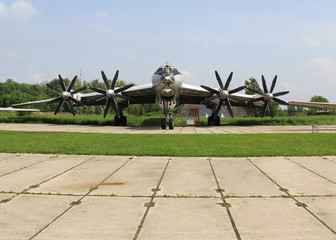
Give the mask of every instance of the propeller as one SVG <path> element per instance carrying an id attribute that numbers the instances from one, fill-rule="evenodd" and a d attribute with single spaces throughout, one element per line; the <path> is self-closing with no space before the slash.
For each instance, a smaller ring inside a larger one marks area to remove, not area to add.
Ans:
<path id="1" fill-rule="evenodd" d="M 272 100 L 280 104 L 287 105 L 288 105 L 288 103 L 276 97 L 282 96 L 289 93 L 289 91 L 285 91 L 276 93 L 273 93 L 273 91 L 275 87 L 277 79 L 277 74 L 273 79 L 271 87 L 269 91 L 268 90 L 264 76 L 262 74 L 262 81 L 264 93 L 259 91 L 248 87 L 247 89 L 257 94 L 261 95 L 261 97 L 256 98 L 251 101 L 251 102 L 255 102 L 263 100 L 264 102 L 263 108 L 262 110 L 261 117 L 263 117 L 266 111 L 267 107 L 269 108 L 270 114 L 273 119 L 274 115 L 271 103 Z"/>
<path id="2" fill-rule="evenodd" d="M 221 99 L 220 100 L 215 111 L 215 116 L 217 116 L 223 103 L 225 103 L 225 105 L 229 112 L 232 117 L 234 117 L 231 105 L 231 101 L 237 102 L 237 101 L 231 98 L 232 94 L 240 91 L 246 88 L 246 86 L 242 86 L 234 89 L 232 90 L 228 90 L 228 88 L 232 79 L 233 73 L 234 72 L 231 72 L 224 86 L 222 82 L 222 81 L 217 71 L 215 71 L 216 78 L 220 87 L 220 91 L 203 85 L 200 86 L 203 88 L 214 94 L 215 95 L 207 100 L 210 101 L 217 99 Z"/>
<path id="3" fill-rule="evenodd" d="M 102 77 L 104 81 L 106 89 L 106 90 L 98 88 L 92 87 L 89 88 L 96 92 L 103 94 L 99 96 L 98 96 L 90 101 L 88 104 L 91 104 L 97 101 L 104 100 L 102 99 L 107 99 L 104 112 L 104 118 L 105 118 L 111 105 L 117 116 L 120 117 L 120 112 L 117 103 L 117 99 L 124 99 L 130 101 L 134 100 L 133 99 L 127 96 L 118 93 L 121 93 L 134 85 L 135 84 L 132 84 L 115 89 L 118 78 L 119 72 L 119 70 L 117 70 L 112 81 L 111 87 L 106 76 L 104 72 L 102 71 L 101 70 Z"/>
<path id="4" fill-rule="evenodd" d="M 77 75 L 73 78 L 68 87 L 67 89 L 64 82 L 64 81 L 61 75 L 59 73 L 59 79 L 62 90 L 60 90 L 57 88 L 49 84 L 46 84 L 48 87 L 60 95 L 60 96 L 48 102 L 49 104 L 59 102 L 54 112 L 54 116 L 58 113 L 64 102 L 66 102 L 73 116 L 75 116 L 75 111 L 73 106 L 73 102 L 74 103 L 78 105 L 84 106 L 84 104 L 73 97 L 73 95 L 77 93 L 86 89 L 87 89 L 87 87 L 83 87 L 73 91 L 72 90 L 77 78 Z"/>

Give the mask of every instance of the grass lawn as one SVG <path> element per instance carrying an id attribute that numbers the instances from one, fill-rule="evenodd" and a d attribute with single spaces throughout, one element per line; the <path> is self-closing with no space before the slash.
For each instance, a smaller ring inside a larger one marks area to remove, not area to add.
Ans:
<path id="1" fill-rule="evenodd" d="M 40 153 L 63 154 L 69 154 L 112 155 L 149 156 L 208 156 L 225 157 L 270 156 L 311 156 L 336 155 L 336 134 L 331 133 L 327 134 L 322 133 L 296 134 L 246 134 L 196 135 L 181 135 L 139 134 L 108 134 L 86 133 L 50 132 L 32 132 L 0 131 L 0 152 L 13 153 Z"/>

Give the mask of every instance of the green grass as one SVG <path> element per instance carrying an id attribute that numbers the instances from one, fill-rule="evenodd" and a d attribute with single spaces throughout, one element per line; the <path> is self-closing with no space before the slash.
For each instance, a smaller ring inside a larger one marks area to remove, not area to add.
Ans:
<path id="1" fill-rule="evenodd" d="M 56 115 L 52 114 L 20 113 L 0 113 L 0 122 L 5 123 L 38 123 L 61 124 L 97 125 L 114 125 L 114 116 L 108 115 L 105 119 L 100 115 L 77 115 L 74 117 L 69 114 L 60 114 Z M 236 126 L 266 125 L 310 125 L 316 123 L 323 125 L 329 125 L 336 124 L 336 115 L 332 115 L 328 116 L 309 116 L 287 117 L 277 117 L 273 119 L 269 117 L 262 118 L 255 118 L 251 117 L 247 118 L 221 118 L 221 125 Z M 161 112 L 151 114 L 151 116 L 136 116 L 128 115 L 127 117 L 129 126 L 160 126 L 163 115 Z M 186 117 L 175 117 L 175 126 L 185 126 L 187 119 Z M 206 127 L 207 123 L 207 117 L 200 117 L 201 125 Z"/>
<path id="2" fill-rule="evenodd" d="M 50 132 L 30 132 L 0 131 L 0 152 L 15 153 L 38 153 L 61 154 L 69 154 L 112 155 L 147 156 L 195 156 L 228 157 L 279 156 L 309 156 L 336 155 L 336 134 L 331 133 L 327 134 L 320 133 L 298 134 L 248 134 L 198 135 L 181 135 L 169 134 L 165 135 L 155 134 L 108 134 L 86 133 Z"/>

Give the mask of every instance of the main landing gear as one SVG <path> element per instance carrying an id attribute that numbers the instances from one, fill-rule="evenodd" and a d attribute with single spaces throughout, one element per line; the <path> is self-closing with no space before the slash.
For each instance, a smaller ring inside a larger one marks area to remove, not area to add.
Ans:
<path id="1" fill-rule="evenodd" d="M 127 117 L 122 115 L 120 117 L 116 116 L 115 115 L 114 121 L 114 125 L 117 126 L 127 126 Z"/>
<path id="2" fill-rule="evenodd" d="M 162 129 L 166 129 L 167 125 L 169 126 L 169 129 L 174 129 L 174 120 L 173 118 L 169 118 L 168 120 L 165 118 L 163 118 L 161 122 L 161 127 Z"/>
<path id="3" fill-rule="evenodd" d="M 220 126 L 220 118 L 221 117 L 212 115 L 208 117 L 208 126 Z"/>

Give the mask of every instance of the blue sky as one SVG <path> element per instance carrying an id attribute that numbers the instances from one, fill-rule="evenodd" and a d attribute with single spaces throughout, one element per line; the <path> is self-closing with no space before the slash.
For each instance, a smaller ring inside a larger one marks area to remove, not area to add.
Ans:
<path id="1" fill-rule="evenodd" d="M 232 70 L 234 74 L 231 88 L 242 85 L 245 80 L 253 76 L 261 83 L 261 74 L 264 74 L 269 86 L 275 74 L 279 75 L 275 92 L 289 90 L 290 94 L 283 97 L 284 100 L 308 101 L 313 95 L 321 95 L 328 98 L 330 102 L 336 102 L 336 17 L 336 2 L 331 0 L 309 1 L 311 0 L 281 1 L 245 1 L 241 0 L 233 1 L 193 1 L 189 0 L 171 1 L 153 1 L 73 0 L 69 1 L 61 0 L 0 0 L 0 82 L 10 78 L 19 82 L 36 83 L 56 78 L 58 73 L 70 78 L 79 73 L 82 66 L 83 80 L 101 79 L 100 72 L 102 68 L 111 79 L 116 70 L 120 69 L 120 79 L 139 84 L 150 83 L 153 72 L 167 60 L 182 72 L 186 83 L 198 85 L 202 84 L 217 87 L 214 70 L 218 70 L 224 80 Z"/>

